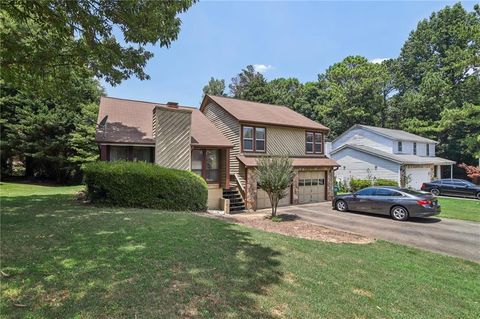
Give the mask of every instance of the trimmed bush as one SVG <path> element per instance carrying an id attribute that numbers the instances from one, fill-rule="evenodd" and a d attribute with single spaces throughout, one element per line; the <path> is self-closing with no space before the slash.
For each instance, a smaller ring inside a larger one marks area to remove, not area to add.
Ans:
<path id="1" fill-rule="evenodd" d="M 165 168 L 154 164 L 139 162 L 127 162 L 123 161 L 113 162 L 104 162 L 100 161 L 84 165 L 84 176 L 87 187 L 87 196 L 92 202 L 115 206 L 150 208 L 173 210 L 181 210 L 198 211 L 205 210 L 207 206 L 208 189 L 206 183 L 200 176 L 188 171 Z"/>
<path id="2" fill-rule="evenodd" d="M 398 182 L 394 180 L 382 179 L 356 179 L 352 178 L 349 182 L 350 190 L 350 192 L 355 192 L 364 188 L 374 186 L 398 186 Z"/>
<path id="3" fill-rule="evenodd" d="M 377 186 L 398 186 L 398 181 L 385 179 L 377 179 L 375 180 L 374 181 L 374 185 Z"/>

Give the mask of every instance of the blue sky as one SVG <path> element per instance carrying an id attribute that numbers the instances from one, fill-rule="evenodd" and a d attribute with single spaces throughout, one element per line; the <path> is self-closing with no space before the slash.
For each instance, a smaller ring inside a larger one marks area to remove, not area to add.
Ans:
<path id="1" fill-rule="evenodd" d="M 350 55 L 362 55 L 371 60 L 396 57 L 409 34 L 421 19 L 429 17 L 432 12 L 454 3 L 441 1 L 429 2 L 295 2 L 211 2 L 203 1 L 192 6 L 189 11 L 182 15 L 182 28 L 177 40 L 168 48 L 150 47 L 155 56 L 148 62 L 146 71 L 152 77 L 148 82 L 130 78 L 114 88 L 103 82 L 108 96 L 159 102 L 175 101 L 183 105 L 198 106 L 202 95 L 202 89 L 211 76 L 225 79 L 227 87 L 230 79 L 248 64 L 258 65 L 268 80 L 280 77 L 295 77 L 303 82 L 316 80 L 318 74 L 323 72 L 331 65 Z M 464 7 L 471 11 L 475 2 L 463 2 Z"/>

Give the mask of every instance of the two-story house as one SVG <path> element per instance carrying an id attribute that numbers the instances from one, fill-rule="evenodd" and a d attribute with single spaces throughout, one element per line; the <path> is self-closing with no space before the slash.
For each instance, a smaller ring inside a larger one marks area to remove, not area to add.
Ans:
<path id="1" fill-rule="evenodd" d="M 437 178 L 441 178 L 441 166 L 446 165 L 450 166 L 452 173 L 452 166 L 456 162 L 435 156 L 435 147 L 439 142 L 400 130 L 389 129 L 363 125 L 354 125 L 334 140 L 331 144 L 331 150 L 329 154 L 341 166 L 335 173 L 336 179 L 347 181 L 352 178 L 358 178 L 363 179 L 371 177 L 393 180 L 397 181 L 399 186 L 420 189 L 423 182 L 428 182 Z"/>
<path id="2" fill-rule="evenodd" d="M 285 190 L 287 196 L 281 201 L 280 205 L 298 204 L 331 200 L 333 193 L 333 171 L 337 166 L 336 162 L 326 157 L 324 153 L 324 141 L 328 128 L 301 115 L 286 107 L 251 102 L 230 98 L 207 95 L 202 102 L 200 109 L 182 106 L 175 103 L 164 104 L 105 97 L 101 98 L 96 139 L 100 149 L 101 160 L 136 160 L 152 162 L 165 167 L 189 170 L 202 176 L 208 184 L 208 207 L 212 209 L 221 208 L 221 198 L 231 198 L 231 210 L 270 208 L 268 196 L 257 184 L 254 172 L 259 156 L 274 155 L 285 155 L 290 156 L 296 173 L 292 186 Z"/>

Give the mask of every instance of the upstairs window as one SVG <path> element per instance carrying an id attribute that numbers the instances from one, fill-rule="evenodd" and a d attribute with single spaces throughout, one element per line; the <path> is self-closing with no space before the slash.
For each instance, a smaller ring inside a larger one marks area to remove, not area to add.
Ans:
<path id="1" fill-rule="evenodd" d="M 430 153 L 429 144 L 426 144 L 426 156 L 430 156 Z"/>
<path id="2" fill-rule="evenodd" d="M 403 145 L 401 141 L 398 141 L 397 148 L 398 152 L 402 152 L 403 150 Z"/>
<path id="3" fill-rule="evenodd" d="M 306 153 L 309 154 L 314 154 L 312 153 L 318 154 L 322 154 L 323 152 L 323 134 L 318 132 L 306 132 Z"/>
<path id="4" fill-rule="evenodd" d="M 417 145 L 415 141 L 413 144 L 413 154 L 416 155 L 417 155 Z"/>
<path id="5" fill-rule="evenodd" d="M 243 151 L 248 152 L 262 152 L 262 153 L 266 151 L 266 128 L 262 127 L 244 126 L 242 128 L 242 147 Z"/>

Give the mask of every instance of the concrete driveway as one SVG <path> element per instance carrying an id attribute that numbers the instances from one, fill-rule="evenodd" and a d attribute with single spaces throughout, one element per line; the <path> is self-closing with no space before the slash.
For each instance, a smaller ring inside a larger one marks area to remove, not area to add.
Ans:
<path id="1" fill-rule="evenodd" d="M 350 212 L 341 213 L 332 209 L 330 202 L 281 207 L 278 208 L 278 214 L 286 213 L 298 215 L 305 221 L 332 228 L 412 246 L 449 255 L 480 262 L 480 223 L 433 217 L 427 218 L 414 218 L 405 222 L 397 222 L 386 216 Z"/>

